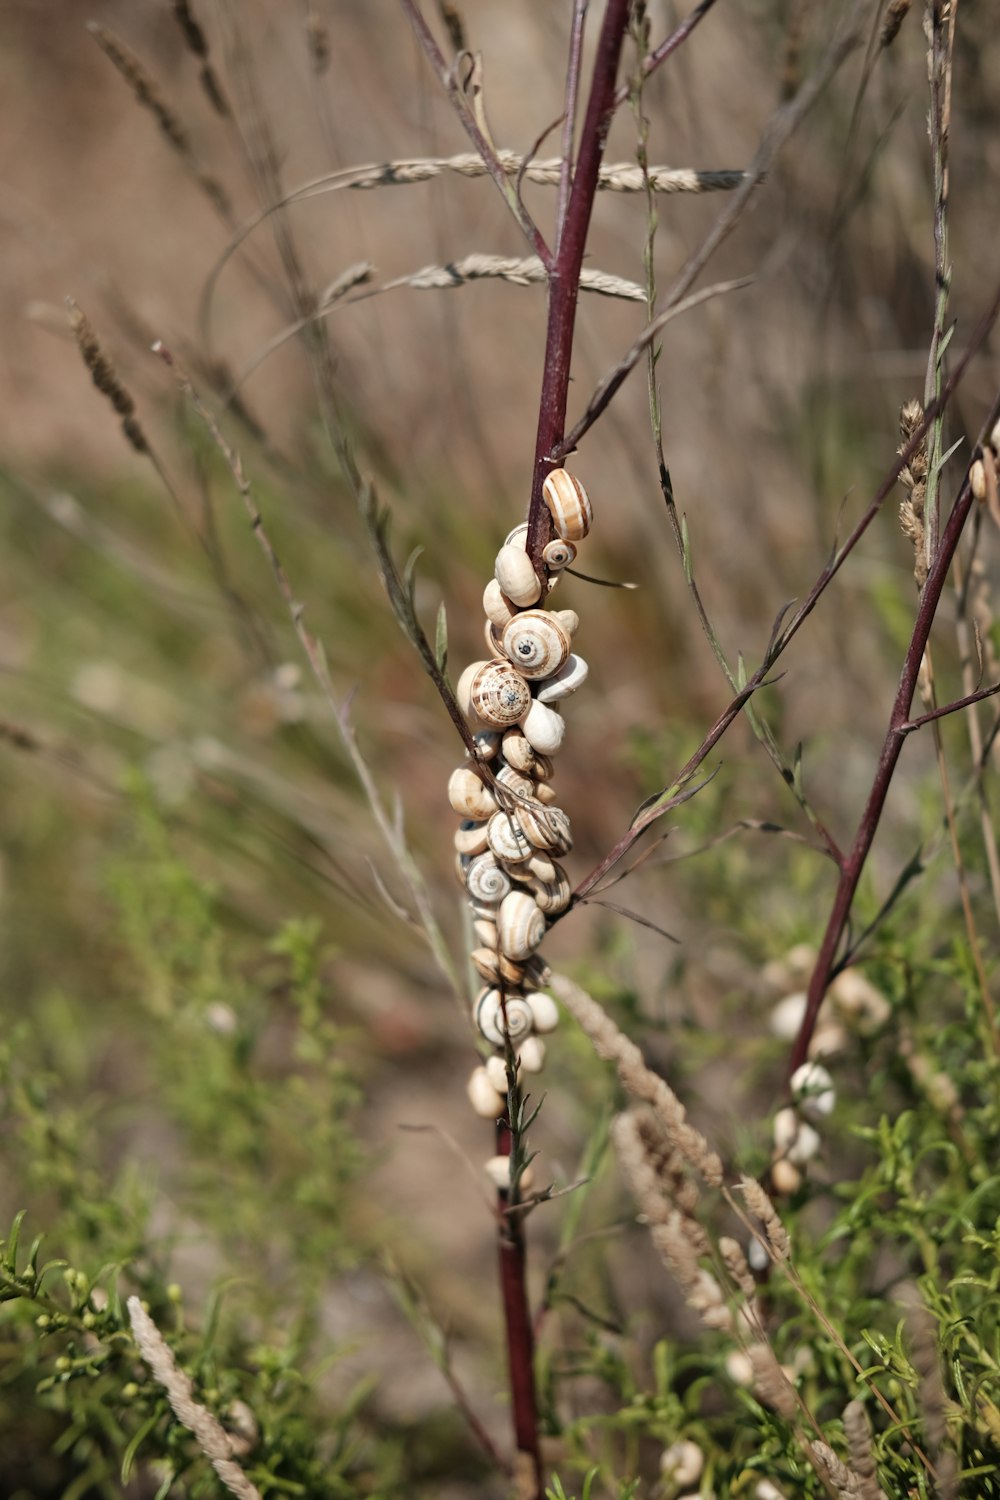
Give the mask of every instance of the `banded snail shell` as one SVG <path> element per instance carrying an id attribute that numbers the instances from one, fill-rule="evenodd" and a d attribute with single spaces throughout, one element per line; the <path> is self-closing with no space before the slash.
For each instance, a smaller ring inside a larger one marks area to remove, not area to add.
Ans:
<path id="1" fill-rule="evenodd" d="M 479 671 L 488 663 L 484 661 L 476 661 L 469 664 L 462 672 L 456 685 L 456 698 L 462 711 L 466 716 L 475 718 L 476 714 L 471 701 L 471 688 Z M 485 727 L 489 733 L 489 726 Z"/>
<path id="2" fill-rule="evenodd" d="M 505 540 L 504 546 L 516 546 L 526 551 L 528 530 L 529 530 L 528 523 L 525 522 L 518 525 L 509 532 Z"/>
<path id="3" fill-rule="evenodd" d="M 472 708 L 482 720 L 491 725 L 507 727 L 519 721 L 531 706 L 530 688 L 522 676 L 507 662 L 499 660 L 481 664 L 470 685 L 469 696 Z"/>
<path id="4" fill-rule="evenodd" d="M 549 1034 L 557 1028 L 560 1017 L 558 1007 L 554 999 L 546 993 L 539 991 L 534 991 L 526 994 L 525 999 L 532 1012 L 534 1031 L 540 1034 Z"/>
<path id="5" fill-rule="evenodd" d="M 557 865 L 546 855 L 537 851 L 528 862 L 526 876 L 522 877 L 527 879 L 534 878 L 543 882 L 554 881 L 557 877 Z"/>
<path id="6" fill-rule="evenodd" d="M 575 542 L 583 539 L 589 532 L 593 517 L 592 506 L 582 483 L 565 469 L 555 469 L 547 476 L 543 484 L 543 496 L 551 514 L 555 529 L 562 539 Z"/>
<path id="7" fill-rule="evenodd" d="M 505 1097 L 494 1088 L 485 1066 L 479 1066 L 472 1072 L 467 1085 L 467 1095 L 475 1113 L 485 1119 L 497 1119 L 504 1114 L 506 1104 Z"/>
<path id="8" fill-rule="evenodd" d="M 488 846 L 485 822 L 464 820 L 462 824 L 454 836 L 454 845 L 459 855 L 468 855 L 473 856 L 483 853 Z"/>
<path id="9" fill-rule="evenodd" d="M 497 918 L 498 946 L 500 951 L 516 961 L 528 958 L 541 943 L 546 927 L 545 917 L 532 896 L 522 891 L 512 891 L 501 903 Z"/>
<path id="10" fill-rule="evenodd" d="M 492 853 L 484 853 L 471 861 L 466 873 L 466 887 L 472 899 L 483 904 L 495 905 L 501 902 L 510 891 L 511 883 L 505 872 L 499 868 Z"/>
<path id="11" fill-rule="evenodd" d="M 483 596 L 483 607 L 486 617 L 501 630 L 515 614 L 516 607 L 513 603 L 504 593 L 495 577 L 486 586 Z"/>
<path id="12" fill-rule="evenodd" d="M 487 838 L 490 849 L 495 857 L 511 863 L 526 862 L 531 856 L 532 848 L 523 831 L 512 815 L 499 810 L 490 820 L 487 829 Z"/>
<path id="13" fill-rule="evenodd" d="M 523 963 L 526 981 L 533 986 L 540 991 L 552 981 L 552 971 L 540 954 L 535 953 Z"/>
<path id="14" fill-rule="evenodd" d="M 540 701 L 547 703 L 556 702 L 574 693 L 586 680 L 589 670 L 586 661 L 571 652 L 561 668 L 539 688 L 537 696 Z"/>
<path id="15" fill-rule="evenodd" d="M 534 849 L 559 853 L 566 853 L 573 847 L 570 821 L 567 814 L 557 806 L 546 807 L 537 802 L 519 805 L 516 811 L 517 820 L 525 836 Z"/>
<path id="16" fill-rule="evenodd" d="M 525 607 L 535 603 L 541 595 L 541 585 L 529 556 L 522 548 L 515 546 L 503 546 L 497 555 L 495 566 L 495 578 L 502 591 L 516 606 Z"/>
<path id="17" fill-rule="evenodd" d="M 523 1070 L 527 1073 L 537 1073 L 541 1071 L 544 1065 L 546 1048 L 544 1042 L 539 1038 L 530 1034 L 520 1045 L 517 1050 L 518 1059 Z"/>
<path id="18" fill-rule="evenodd" d="M 550 570 L 559 571 L 570 565 L 576 559 L 577 549 L 573 543 L 560 537 L 549 542 L 542 550 L 542 559 Z"/>
<path id="19" fill-rule="evenodd" d="M 488 618 L 484 623 L 484 637 L 486 646 L 494 658 L 505 659 L 505 654 L 502 647 L 500 634 L 497 627 Z"/>
<path id="20" fill-rule="evenodd" d="M 448 799 L 454 811 L 467 819 L 483 822 L 494 814 L 497 808 L 496 799 L 476 771 L 469 766 L 461 766 L 453 772 L 448 783 Z"/>
<path id="21" fill-rule="evenodd" d="M 501 753 L 507 764 L 522 773 L 530 773 L 534 771 L 536 756 L 534 751 L 519 729 L 513 728 L 506 731 L 501 740 Z"/>
<path id="22" fill-rule="evenodd" d="M 511 765 L 505 763 L 496 774 L 497 784 L 516 797 L 530 797 L 534 791 L 534 782 Z"/>
<path id="23" fill-rule="evenodd" d="M 549 881 L 534 877 L 528 882 L 529 891 L 541 911 L 547 915 L 554 915 L 563 912 L 569 907 L 571 899 L 571 886 L 567 875 L 560 865 L 555 865 L 556 874 L 554 879 Z"/>
<path id="24" fill-rule="evenodd" d="M 518 720 L 523 733 L 535 750 L 546 755 L 555 754 L 562 747 L 565 731 L 565 722 L 557 712 L 538 700 L 533 700 L 527 710 Z"/>
<path id="25" fill-rule="evenodd" d="M 524 966 L 513 961 L 498 952 L 495 947 L 479 947 L 470 952 L 470 959 L 480 977 L 490 986 L 497 986 L 501 981 L 508 987 L 519 987 L 524 977 Z"/>
<path id="26" fill-rule="evenodd" d="M 534 780 L 545 783 L 550 782 L 554 774 L 554 762 L 546 755 L 536 753 L 534 766 L 532 773 Z"/>
<path id="27" fill-rule="evenodd" d="M 503 1046 L 507 1037 L 513 1044 L 530 1035 L 533 1023 L 531 1011 L 524 999 L 518 996 L 502 997 L 500 989 L 488 988 L 481 992 L 475 1003 L 474 1014 L 475 1022 L 482 1035 L 496 1046 Z"/>
<path id="28" fill-rule="evenodd" d="M 525 610 L 514 618 L 503 630 L 501 640 L 503 652 L 522 676 L 531 679 L 549 678 L 559 671 L 570 654 L 570 637 L 553 615 L 543 610 Z"/>

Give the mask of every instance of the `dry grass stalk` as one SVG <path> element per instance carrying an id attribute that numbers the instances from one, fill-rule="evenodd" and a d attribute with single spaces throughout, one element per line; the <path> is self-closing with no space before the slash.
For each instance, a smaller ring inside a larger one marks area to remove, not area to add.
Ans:
<path id="1" fill-rule="evenodd" d="M 177 1420 L 193 1433 L 201 1450 L 209 1460 L 225 1487 L 240 1500 L 261 1500 L 260 1492 L 234 1458 L 234 1443 L 215 1416 L 195 1399 L 191 1380 L 177 1365 L 173 1354 L 138 1297 L 131 1296 L 127 1304 L 132 1330 L 143 1358 L 166 1393 Z"/>
<path id="2" fill-rule="evenodd" d="M 639 1048 L 622 1033 L 600 1005 L 565 976 L 555 975 L 549 987 L 575 1018 L 591 1040 L 599 1057 L 615 1063 L 623 1086 L 632 1097 L 651 1106 L 669 1142 L 679 1155 L 713 1187 L 721 1188 L 724 1180 L 721 1159 L 710 1147 L 702 1134 L 687 1123 L 685 1107 L 667 1083 L 647 1067 Z"/>
<path id="3" fill-rule="evenodd" d="M 776 1260 L 781 1261 L 787 1260 L 790 1254 L 790 1244 L 787 1232 L 771 1200 L 759 1182 L 752 1178 L 744 1177 L 739 1184 L 748 1208 L 760 1221 L 763 1228 L 765 1246 Z"/>
<path id="4" fill-rule="evenodd" d="M 890 46 L 898 34 L 906 15 L 911 7 L 911 0 L 891 0 L 887 8 L 880 35 L 880 42 L 883 48 Z"/>
<path id="5" fill-rule="evenodd" d="M 852 1466 L 859 1483 L 858 1493 L 862 1500 L 888 1500 L 877 1479 L 875 1459 L 872 1444 L 872 1433 L 862 1401 L 852 1400 L 844 1409 L 843 1418 L 846 1438 Z"/>
<path id="6" fill-rule="evenodd" d="M 925 503 L 928 460 L 926 440 L 922 440 L 898 478 L 905 491 L 899 507 L 900 530 L 912 541 L 914 549 L 914 575 L 918 588 L 922 588 L 927 576 L 928 568 L 925 553 Z M 923 417 L 923 409 L 919 401 L 911 400 L 902 407 L 900 415 L 901 452 L 906 448 Z"/>
<path id="7" fill-rule="evenodd" d="M 547 284 L 548 274 L 538 257 L 503 257 L 477 253 L 443 265 L 432 265 L 388 283 L 383 290 L 404 286 L 421 290 L 449 289 L 482 279 L 499 279 L 521 286 Z M 646 290 L 637 284 L 598 270 L 583 267 L 580 277 L 580 290 L 646 303 Z"/>
<path id="8" fill-rule="evenodd" d="M 764 1402 L 781 1416 L 791 1422 L 798 1418 L 798 1400 L 793 1386 L 778 1361 L 770 1345 L 762 1341 L 751 1344 L 746 1351 L 753 1371 L 753 1384 L 755 1392 Z"/>
<path id="9" fill-rule="evenodd" d="M 718 1247 L 720 1255 L 732 1280 L 749 1302 L 754 1298 L 756 1291 L 756 1281 L 750 1268 L 743 1250 L 739 1242 L 726 1235 L 719 1238 Z"/>
<path id="10" fill-rule="evenodd" d="M 632 163 L 614 163 L 599 168 L 598 190 L 627 193 L 639 193 L 648 190 L 658 193 L 701 193 L 732 190 L 744 181 L 742 170 L 701 171 L 654 165 L 648 168 L 648 182 L 641 168 Z M 413 158 L 394 160 L 370 167 L 353 169 L 349 181 L 329 184 L 363 190 L 378 187 L 421 183 L 451 172 L 467 178 L 479 178 L 488 175 L 488 167 L 476 153 L 460 153 L 447 158 Z M 511 150 L 499 150 L 496 157 L 504 173 L 542 186 L 559 186 L 562 169 L 562 158 L 526 161 L 523 156 Z"/>
<path id="11" fill-rule="evenodd" d="M 858 1476 L 840 1460 L 832 1448 L 824 1442 L 814 1440 L 808 1446 L 810 1456 L 821 1478 L 833 1488 L 838 1500 L 858 1500 L 862 1493 Z"/>
<path id="12" fill-rule="evenodd" d="M 105 396 L 122 419 L 122 428 L 127 439 L 136 452 L 145 455 L 150 452 L 149 445 L 139 421 L 135 416 L 135 402 L 119 378 L 112 361 L 103 351 L 88 318 L 72 298 L 66 298 L 70 325 L 80 353 L 97 389 Z"/>
<path id="13" fill-rule="evenodd" d="M 314 73 L 321 77 L 329 67 L 331 52 L 328 28 L 314 5 L 310 4 L 305 21 L 305 34 L 310 63 Z"/>
<path id="14" fill-rule="evenodd" d="M 194 17 L 188 0 L 172 0 L 171 8 L 189 49 L 201 64 L 199 72 L 200 81 L 212 107 L 222 116 L 228 118 L 231 113 L 219 80 L 209 60 L 209 51 L 203 30 Z"/>
<path id="15" fill-rule="evenodd" d="M 915 1284 L 907 1283 L 899 1290 L 898 1299 L 906 1310 L 912 1362 L 920 1380 L 919 1397 L 928 1449 L 935 1466 L 940 1500 L 953 1500 L 957 1492 L 957 1462 L 955 1453 L 945 1446 L 947 1439 L 946 1417 L 948 1402 L 941 1375 L 936 1325 Z"/>

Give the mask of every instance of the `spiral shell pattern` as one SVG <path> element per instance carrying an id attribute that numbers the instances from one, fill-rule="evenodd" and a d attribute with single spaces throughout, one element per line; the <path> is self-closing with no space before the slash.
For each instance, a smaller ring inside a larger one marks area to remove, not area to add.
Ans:
<path id="1" fill-rule="evenodd" d="M 512 529 L 497 553 L 494 574 L 483 591 L 485 659 L 471 663 L 459 677 L 455 696 L 473 734 L 466 763 L 453 772 L 448 787 L 449 802 L 462 821 L 455 834 L 456 868 L 472 911 L 475 938 L 469 961 L 485 986 L 473 1005 L 472 1018 L 481 1035 L 497 1050 L 469 1078 L 468 1095 L 473 1110 L 484 1119 L 504 1118 L 509 1090 L 519 1075 L 537 1072 L 546 1060 L 543 1036 L 555 1030 L 560 1012 L 545 988 L 552 976 L 538 950 L 549 924 L 571 905 L 570 879 L 555 859 L 572 848 L 571 825 L 551 785 L 566 726 L 558 707 L 586 681 L 587 665 L 570 647 L 580 622 L 575 610 L 545 608 L 547 596 L 573 562 L 592 522 L 592 507 L 581 482 L 561 468 L 546 477 L 542 491 L 556 534 L 542 549 L 537 571 L 527 549 L 528 527 L 523 523 Z M 502 1190 L 510 1184 L 506 1157 L 499 1157 L 489 1166 Z"/>

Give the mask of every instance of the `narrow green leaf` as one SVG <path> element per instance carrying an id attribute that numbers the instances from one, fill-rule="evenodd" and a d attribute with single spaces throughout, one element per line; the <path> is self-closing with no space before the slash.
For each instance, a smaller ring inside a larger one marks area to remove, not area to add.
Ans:
<path id="1" fill-rule="evenodd" d="M 128 1485 L 134 1463 L 140 1447 L 159 1420 L 159 1415 L 155 1413 L 147 1418 L 136 1431 L 125 1450 L 122 1458 L 121 1469 L 121 1481 L 123 1485 Z"/>
<path id="2" fill-rule="evenodd" d="M 435 641 L 435 661 L 440 672 L 444 674 L 447 667 L 448 643 L 447 612 L 445 604 L 442 599 L 437 615 Z"/>

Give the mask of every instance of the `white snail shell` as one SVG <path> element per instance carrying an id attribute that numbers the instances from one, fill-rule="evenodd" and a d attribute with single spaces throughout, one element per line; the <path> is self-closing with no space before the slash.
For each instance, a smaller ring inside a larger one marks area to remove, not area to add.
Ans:
<path id="1" fill-rule="evenodd" d="M 516 811 L 517 820 L 525 836 L 534 849 L 566 854 L 573 845 L 569 817 L 562 809 L 554 806 L 546 807 L 537 802 L 519 805 Z"/>
<path id="2" fill-rule="evenodd" d="M 510 1157 L 502 1155 L 498 1155 L 488 1160 L 484 1165 L 484 1169 L 487 1175 L 499 1191 L 507 1191 L 510 1186 Z M 530 1190 L 534 1181 L 534 1175 L 530 1164 L 519 1175 L 519 1187 L 524 1190 Z"/>
<path id="3" fill-rule="evenodd" d="M 485 1066 L 488 1076 L 493 1087 L 506 1098 L 509 1088 L 509 1082 L 507 1076 L 506 1060 L 503 1056 L 492 1055 L 487 1059 Z"/>
<path id="4" fill-rule="evenodd" d="M 518 720 L 523 733 L 535 750 L 545 755 L 555 754 L 562 747 L 565 731 L 565 723 L 561 716 L 547 705 L 537 700 L 533 700 L 527 710 Z"/>
<path id="5" fill-rule="evenodd" d="M 582 540 L 589 532 L 593 517 L 592 507 L 582 483 L 564 469 L 556 469 L 547 476 L 543 485 L 543 496 L 551 514 L 554 526 L 559 536 L 565 540 L 574 541 Z"/>
<path id="6" fill-rule="evenodd" d="M 505 654 L 502 648 L 500 635 L 497 627 L 488 619 L 484 623 L 484 637 L 487 650 L 491 652 L 493 657 L 504 659 Z"/>
<path id="7" fill-rule="evenodd" d="M 544 915 L 531 895 L 522 891 L 512 891 L 501 902 L 497 919 L 498 945 L 500 950 L 513 960 L 527 959 L 540 944 L 544 935 L 546 924 Z"/>
<path id="8" fill-rule="evenodd" d="M 517 771 L 524 773 L 533 772 L 536 760 L 535 752 L 518 729 L 513 728 L 506 731 L 502 738 L 501 749 L 504 760 Z"/>
<path id="9" fill-rule="evenodd" d="M 532 1013 L 534 1031 L 540 1034 L 547 1034 L 553 1032 L 558 1026 L 560 1017 L 557 1004 L 551 996 L 544 992 L 534 991 L 526 994 L 525 999 Z"/>
<path id="10" fill-rule="evenodd" d="M 493 815 L 497 808 L 496 799 L 475 770 L 468 766 L 462 766 L 453 771 L 448 783 L 448 798 L 453 810 L 467 819 L 484 821 Z"/>
<path id="11" fill-rule="evenodd" d="M 510 621 L 501 634 L 502 651 L 522 676 L 531 679 L 549 678 L 558 672 L 570 654 L 570 637 L 555 616 L 543 610 L 525 610 Z"/>
<path id="12" fill-rule="evenodd" d="M 469 664 L 462 672 L 456 685 L 456 698 L 462 711 L 466 716 L 475 717 L 471 699 L 471 688 L 479 671 L 488 663 L 484 661 L 476 661 Z"/>
<path id="13" fill-rule="evenodd" d="M 471 861 L 466 874 L 466 887 L 471 898 L 484 904 L 498 905 L 510 891 L 511 883 L 505 872 L 499 868 L 492 853 L 485 853 Z"/>
<path id="14" fill-rule="evenodd" d="M 454 836 L 454 846 L 459 854 L 473 856 L 483 853 L 488 846 L 486 830 L 487 826 L 485 822 L 477 822 L 465 820 Z"/>
<path id="15" fill-rule="evenodd" d="M 507 1036 L 514 1044 L 530 1035 L 533 1023 L 531 1011 L 522 996 L 507 996 L 502 999 L 500 990 L 495 988 L 483 990 L 477 998 L 474 1012 L 476 1025 L 484 1037 L 495 1045 L 503 1046 Z"/>
<path id="16" fill-rule="evenodd" d="M 504 593 L 495 577 L 486 586 L 483 596 L 483 607 L 486 617 L 501 630 L 514 615 L 516 608 L 512 601 Z"/>
<path id="17" fill-rule="evenodd" d="M 489 949 L 497 950 L 498 937 L 495 919 L 497 908 L 482 906 L 478 910 L 487 910 L 490 914 L 489 918 L 480 916 L 474 920 L 473 929 L 477 941 Z"/>
<path id="18" fill-rule="evenodd" d="M 500 810 L 491 818 L 487 828 L 487 838 L 489 847 L 497 858 L 513 863 L 524 862 L 531 858 L 532 848 L 523 831 L 513 816 Z"/>
<path id="19" fill-rule="evenodd" d="M 584 659 L 570 652 L 560 669 L 550 678 L 541 685 L 537 694 L 538 699 L 545 703 L 551 703 L 571 695 L 585 682 L 588 675 L 588 665 Z"/>
<path id="20" fill-rule="evenodd" d="M 568 566 L 576 559 L 577 549 L 573 543 L 560 537 L 549 542 L 542 550 L 542 559 L 550 570 L 558 571 Z"/>
<path id="21" fill-rule="evenodd" d="M 495 578 L 502 591 L 516 605 L 523 607 L 536 603 L 541 593 L 541 585 L 529 556 L 521 547 L 504 545 L 497 555 L 495 566 Z"/>
<path id="22" fill-rule="evenodd" d="M 467 1085 L 467 1095 L 475 1113 L 485 1119 L 498 1119 L 504 1112 L 506 1107 L 505 1098 L 493 1086 L 485 1066 L 479 1066 L 472 1072 Z"/>
<path id="23" fill-rule="evenodd" d="M 816 1062 L 807 1062 L 795 1071 L 789 1082 L 792 1095 L 799 1113 L 811 1120 L 818 1121 L 831 1113 L 836 1103 L 836 1092 L 832 1076 L 826 1068 Z"/>
<path id="24" fill-rule="evenodd" d="M 544 1065 L 546 1048 L 544 1042 L 538 1037 L 531 1035 L 526 1038 L 518 1048 L 517 1055 L 522 1068 L 526 1073 L 537 1073 L 541 1071 Z"/>
<path id="25" fill-rule="evenodd" d="M 579 627 L 579 617 L 575 610 L 568 609 L 564 610 L 552 611 L 553 618 L 557 619 L 572 639 Z"/>
<path id="26" fill-rule="evenodd" d="M 507 662 L 497 660 L 481 664 L 469 687 L 469 697 L 472 709 L 485 723 L 501 727 L 507 727 L 519 721 L 531 707 L 530 688 L 522 676 Z"/>
<path id="27" fill-rule="evenodd" d="M 528 530 L 529 530 L 528 523 L 525 522 L 518 525 L 509 532 L 505 540 L 504 546 L 516 546 L 526 551 Z"/>
<path id="28" fill-rule="evenodd" d="M 542 880 L 533 876 L 528 883 L 529 891 L 541 911 L 548 915 L 560 913 L 569 908 L 571 897 L 571 888 L 569 880 L 565 872 L 560 866 L 555 865 L 556 873 L 554 880 Z"/>
<path id="29" fill-rule="evenodd" d="M 493 759 L 498 754 L 501 740 L 500 734 L 494 731 L 479 731 L 474 734 L 473 739 L 475 747 L 475 758 L 480 761 L 487 761 Z"/>

